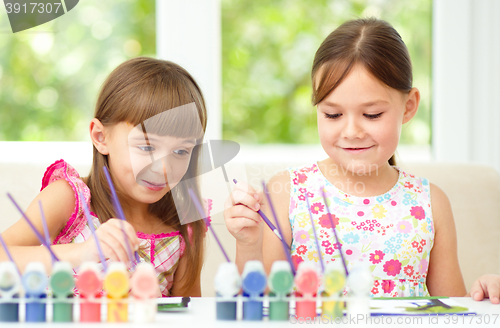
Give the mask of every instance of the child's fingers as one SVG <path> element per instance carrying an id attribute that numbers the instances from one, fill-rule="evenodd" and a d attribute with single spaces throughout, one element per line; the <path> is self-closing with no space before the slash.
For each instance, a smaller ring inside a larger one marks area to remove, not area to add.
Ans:
<path id="1" fill-rule="evenodd" d="M 125 230 L 129 240 L 131 244 L 132 250 L 137 250 L 139 246 L 139 240 L 136 234 L 136 232 L 132 225 L 131 224 L 127 222 L 123 222 L 125 226 Z"/>
<path id="2" fill-rule="evenodd" d="M 244 205 L 253 210 L 258 211 L 260 208 L 259 198 L 258 193 L 254 192 L 255 193 L 246 193 L 240 190 L 234 190 L 232 193 L 231 197 L 228 198 L 225 203 L 225 209 L 227 209 L 231 207 L 232 206 L 237 205 L 239 204 Z M 234 205 L 233 203 L 234 200 Z"/>
<path id="3" fill-rule="evenodd" d="M 112 260 L 127 263 L 130 261 L 121 241 L 116 238 L 107 231 L 103 231 L 99 239 L 101 243 L 105 257 L 107 257 Z"/>
<path id="4" fill-rule="evenodd" d="M 474 301 L 481 301 L 484 297 L 484 292 L 482 288 L 481 284 L 479 280 L 476 280 L 473 284 L 470 291 L 470 294 Z"/>
<path id="5" fill-rule="evenodd" d="M 122 227 L 125 232 L 126 235 L 131 248 L 131 250 L 137 250 L 139 246 L 139 240 L 136 234 L 136 232 L 132 225 L 128 222 L 117 219 L 111 219 L 106 222 L 109 222 L 113 225 L 114 230 L 115 230 L 117 235 L 119 235 L 123 236 Z"/>
<path id="6" fill-rule="evenodd" d="M 227 214 L 230 224 L 234 219 L 241 218 L 246 218 L 258 224 L 262 219 L 258 213 L 247 207 L 243 205 L 236 205 L 227 210 Z"/>
<path id="7" fill-rule="evenodd" d="M 249 186 L 246 182 L 242 181 L 240 181 L 234 186 L 233 191 L 233 198 L 236 203 L 240 202 L 240 201 L 239 197 L 245 194 L 254 195 L 258 195 L 258 193 L 253 187 Z"/>
<path id="8" fill-rule="evenodd" d="M 245 228 L 250 227 L 254 227 L 259 225 L 259 223 L 255 221 L 244 217 L 239 217 L 241 218 L 235 218 L 233 222 L 232 228 L 233 228 L 235 232 L 238 232 Z"/>
<path id="9" fill-rule="evenodd" d="M 486 287 L 487 289 L 487 295 L 492 303 L 497 304 L 499 303 L 500 289 L 500 285 L 498 280 L 496 279 L 490 279 Z"/>
<path id="10" fill-rule="evenodd" d="M 108 245 L 104 242 L 101 243 L 101 249 L 102 247 L 103 254 L 106 260 L 116 261 L 120 261 L 120 258 L 113 248 Z"/>

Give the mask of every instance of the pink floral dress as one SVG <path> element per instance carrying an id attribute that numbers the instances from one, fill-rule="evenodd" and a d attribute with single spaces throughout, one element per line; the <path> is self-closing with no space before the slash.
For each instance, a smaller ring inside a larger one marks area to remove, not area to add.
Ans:
<path id="1" fill-rule="evenodd" d="M 434 234 L 429 183 L 427 179 L 419 178 L 398 169 L 399 175 L 397 183 L 387 192 L 381 195 L 370 197 L 358 197 L 347 194 L 332 185 L 320 171 L 317 164 L 308 166 L 288 169 L 291 180 L 291 195 L 289 213 L 289 218 L 292 229 L 292 242 L 291 247 L 292 259 L 296 265 L 303 261 L 313 261 L 319 264 L 319 258 L 306 201 L 308 196 L 311 211 L 320 244 L 321 254 L 325 263 L 340 260 L 339 246 L 341 246 L 349 270 L 355 262 L 363 262 L 368 265 L 374 278 L 374 282 L 371 292 L 372 296 L 385 297 L 429 296 L 426 282 L 430 253 L 433 244 Z M 340 245 L 336 242 L 327 213 L 326 205 L 332 215 Z M 321 187 L 326 192 L 327 204 L 322 200 Z M 348 292 L 347 287 L 344 294 Z"/>
<path id="2" fill-rule="evenodd" d="M 142 261 L 153 262 L 159 280 L 160 288 L 163 297 L 169 296 L 173 281 L 174 275 L 180 259 L 185 249 L 185 242 L 179 231 L 175 231 L 170 233 L 154 234 L 146 234 L 141 232 L 137 232 L 137 236 L 140 241 L 140 247 L 138 253 Z M 52 182 L 62 179 L 66 180 L 72 188 L 75 194 L 75 209 L 65 226 L 52 243 L 57 244 L 80 243 L 92 237 L 92 233 L 84 215 L 83 206 L 78 196 L 79 191 L 83 193 L 87 205 L 90 206 L 90 191 L 86 184 L 81 180 L 79 175 L 76 170 L 63 160 L 59 160 L 48 167 L 42 180 L 42 190 L 48 186 Z M 99 220 L 94 213 L 91 213 L 94 227 L 97 229 L 101 224 Z M 208 200 L 206 203 L 209 214 L 211 209 L 211 200 Z M 74 268 L 75 274 L 78 274 L 78 268 Z"/>

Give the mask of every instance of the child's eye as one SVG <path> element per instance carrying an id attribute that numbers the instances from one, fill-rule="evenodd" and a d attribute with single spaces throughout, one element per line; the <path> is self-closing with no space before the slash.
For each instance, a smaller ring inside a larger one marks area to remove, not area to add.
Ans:
<path id="1" fill-rule="evenodd" d="M 152 146 L 139 146 L 137 147 L 143 151 L 150 152 L 151 152 L 155 150 L 156 149 Z"/>
<path id="2" fill-rule="evenodd" d="M 191 154 L 186 150 L 183 150 L 181 149 L 180 150 L 176 150 L 173 152 L 179 155 L 184 156 Z"/>
<path id="3" fill-rule="evenodd" d="M 335 119 L 339 118 L 342 114 L 336 113 L 338 114 L 333 114 L 323 113 L 325 114 L 325 118 L 330 119 Z"/>
<path id="4" fill-rule="evenodd" d="M 364 114 L 365 117 L 371 119 L 375 119 L 381 117 L 382 113 L 383 112 L 376 114 Z"/>

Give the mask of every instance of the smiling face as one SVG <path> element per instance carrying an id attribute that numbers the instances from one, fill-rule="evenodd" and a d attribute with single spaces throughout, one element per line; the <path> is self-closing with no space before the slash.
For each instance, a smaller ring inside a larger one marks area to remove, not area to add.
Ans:
<path id="1" fill-rule="evenodd" d="M 157 202 L 169 191 L 177 185 L 187 171 L 195 143 L 195 138 L 180 138 L 169 136 L 162 136 L 150 133 L 144 133 L 140 128 L 139 124 L 136 128 L 126 122 L 122 122 L 109 127 L 106 139 L 106 144 L 108 153 L 108 162 L 117 188 L 123 194 L 137 202 L 149 204 Z"/>
<path id="2" fill-rule="evenodd" d="M 388 165 L 388 160 L 394 153 L 399 141 L 402 124 L 410 120 L 414 115 L 418 106 L 418 90 L 414 89 L 407 94 L 387 86 L 374 77 L 364 66 L 358 64 L 354 66 L 350 72 L 334 90 L 317 105 L 317 112 L 318 130 L 321 143 L 324 149 L 334 163 L 353 173 L 370 173 Z"/>

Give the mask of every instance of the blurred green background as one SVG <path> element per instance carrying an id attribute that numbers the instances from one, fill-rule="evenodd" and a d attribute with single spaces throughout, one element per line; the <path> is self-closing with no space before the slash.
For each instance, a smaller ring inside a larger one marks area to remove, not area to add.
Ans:
<path id="1" fill-rule="evenodd" d="M 311 104 L 311 91 L 310 72 L 315 52 L 325 37 L 346 20 L 373 16 L 387 20 L 398 30 L 409 49 L 414 69 L 414 85 L 421 90 L 422 100 L 417 116 L 403 128 L 401 142 L 405 144 L 430 144 L 431 105 L 431 46 L 432 0 L 316 0 L 312 1 L 292 0 L 251 1 L 247 0 L 222 0 L 223 74 L 223 128 L 224 138 L 244 143 L 319 143 L 316 125 L 316 110 Z"/>
<path id="2" fill-rule="evenodd" d="M 243 143 L 317 143 L 316 113 L 311 104 L 310 70 L 315 51 L 326 36 L 344 21 L 361 17 L 375 16 L 387 20 L 400 32 L 410 51 L 414 67 L 414 85 L 421 90 L 422 100 L 417 116 L 403 128 L 402 144 L 430 144 L 431 130 L 431 60 L 432 0 L 221 0 L 222 18 L 223 138 Z M 111 70 L 126 59 L 142 55 L 155 56 L 155 2 L 151 0 L 122 0 L 82 1 L 71 11 L 56 20 L 23 32 L 12 34 L 5 10 L 0 12 L 0 140 L 17 141 L 65 141 L 88 140 L 88 123 L 92 116 L 99 87 Z"/>
<path id="3" fill-rule="evenodd" d="M 66 14 L 50 22 L 25 31 L 13 34 L 4 7 L 0 13 L 0 140 L 17 141 L 70 141 L 89 140 L 88 126 L 93 114 L 98 91 L 106 76 L 118 65 L 127 59 L 141 55 L 155 56 L 155 2 L 150 0 L 119 0 L 91 1 L 79 1 L 77 6 Z"/>

